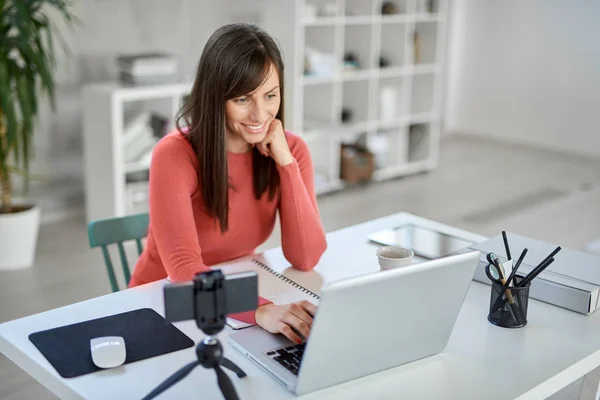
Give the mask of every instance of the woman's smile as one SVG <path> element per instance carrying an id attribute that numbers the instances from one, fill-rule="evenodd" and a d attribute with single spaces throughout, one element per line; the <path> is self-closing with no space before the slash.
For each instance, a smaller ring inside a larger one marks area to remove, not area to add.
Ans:
<path id="1" fill-rule="evenodd" d="M 245 127 L 247 131 L 253 134 L 259 134 L 263 133 L 267 126 L 267 122 L 263 122 L 263 123 L 259 125 L 241 124 Z"/>

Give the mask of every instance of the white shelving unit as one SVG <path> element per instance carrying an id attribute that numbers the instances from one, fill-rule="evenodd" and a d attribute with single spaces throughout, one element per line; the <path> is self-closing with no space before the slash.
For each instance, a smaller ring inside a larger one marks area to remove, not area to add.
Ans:
<path id="1" fill-rule="evenodd" d="M 125 164 L 123 139 L 125 115 L 139 111 L 150 111 L 170 121 L 168 129 L 172 129 L 183 97 L 190 92 L 191 85 L 179 84 L 171 84 L 147 86 L 121 86 L 115 83 L 86 85 L 83 90 L 83 130 L 86 206 L 87 220 L 125 215 L 133 213 L 147 211 L 148 182 L 142 176 L 147 169 L 146 165 Z M 136 174 L 141 175 L 143 179 L 129 179 Z"/>
<path id="2" fill-rule="evenodd" d="M 396 0 L 391 2 L 400 12 L 392 15 L 381 15 L 383 0 L 263 0 L 262 26 L 279 41 L 286 63 L 285 126 L 303 136 L 309 145 L 313 159 L 317 193 L 321 194 L 344 188 L 345 184 L 340 178 L 340 145 L 346 141 L 352 141 L 364 133 L 369 138 L 385 138 L 387 152 L 377 157 L 378 166 L 373 179 L 384 180 L 433 169 L 437 165 L 440 133 L 442 60 L 445 44 L 446 0 L 434 0 L 436 12 L 428 12 L 418 6 L 431 0 Z M 172 129 L 177 111 L 191 88 L 191 84 L 172 84 L 131 87 L 111 83 L 85 85 L 83 92 L 83 131 L 87 220 L 124 215 L 147 210 L 148 183 L 144 176 L 147 172 L 148 165 L 129 164 L 125 162 L 123 137 L 126 115 L 132 111 L 150 111 L 168 119 Z M 305 74 L 304 67 L 307 46 L 328 55 L 329 74 Z M 354 54 L 361 68 L 351 71 L 344 70 L 343 57 L 348 52 Z M 306 5 L 329 11 L 329 15 L 307 19 Z M 381 99 L 383 93 L 391 89 L 396 99 L 394 103 Z M 342 109 L 351 110 L 351 121 L 341 122 Z M 419 36 L 418 61 L 413 39 L 415 30 Z M 390 64 L 380 68 L 379 59 L 383 52 Z"/>
<path id="3" fill-rule="evenodd" d="M 342 142 L 352 141 L 360 134 L 366 134 L 368 138 L 383 138 L 387 151 L 376 158 L 378 164 L 373 180 L 389 179 L 433 169 L 437 164 L 439 151 L 443 64 L 447 15 L 447 0 L 263 0 L 262 27 L 277 39 L 283 52 L 286 67 L 285 82 L 285 127 L 302 135 L 311 149 L 317 177 L 316 181 L 317 193 L 322 193 L 343 188 L 345 184 L 340 178 L 340 147 Z M 358 69 L 350 70 L 344 67 L 344 56 L 350 52 L 358 62 Z M 383 15 L 382 10 L 384 3 L 396 9 L 396 13 Z M 342 122 L 342 110 L 351 110 L 351 119 Z M 380 58 L 383 54 L 387 60 L 387 66 L 380 66 Z M 316 49 L 321 58 L 313 56 Z"/>

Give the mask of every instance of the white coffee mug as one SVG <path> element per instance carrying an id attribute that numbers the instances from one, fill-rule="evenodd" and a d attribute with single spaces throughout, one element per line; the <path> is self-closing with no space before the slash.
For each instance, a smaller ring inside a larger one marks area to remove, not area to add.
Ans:
<path id="1" fill-rule="evenodd" d="M 378 248 L 376 252 L 381 270 L 387 270 L 401 267 L 406 266 L 412 264 L 414 253 L 412 250 L 405 248 L 394 246 L 383 246 Z"/>

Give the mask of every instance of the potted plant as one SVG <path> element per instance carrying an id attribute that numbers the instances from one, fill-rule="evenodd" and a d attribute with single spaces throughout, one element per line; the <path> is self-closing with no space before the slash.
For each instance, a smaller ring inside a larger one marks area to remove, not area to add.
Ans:
<path id="1" fill-rule="evenodd" d="M 33 204 L 13 204 L 13 174 L 22 175 L 26 193 L 29 179 L 29 166 L 31 155 L 31 144 L 40 102 L 40 94 L 46 94 L 54 111 L 54 74 L 55 70 L 54 39 L 56 34 L 51 21 L 51 15 L 58 15 L 71 24 L 74 18 L 69 8 L 70 4 L 63 0 L 0 0 L 0 268 L 19 268 L 31 266 L 34 260 L 41 209 Z"/>

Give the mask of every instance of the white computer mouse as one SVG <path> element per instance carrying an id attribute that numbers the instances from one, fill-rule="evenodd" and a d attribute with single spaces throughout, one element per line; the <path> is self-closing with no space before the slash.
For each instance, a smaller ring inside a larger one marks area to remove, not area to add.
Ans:
<path id="1" fill-rule="evenodd" d="M 108 336 L 106 337 L 99 337 L 90 340 L 90 349 L 93 363 L 100 368 L 112 368 L 120 366 L 125 362 L 126 356 L 126 349 L 123 337 L 115 336 Z"/>

